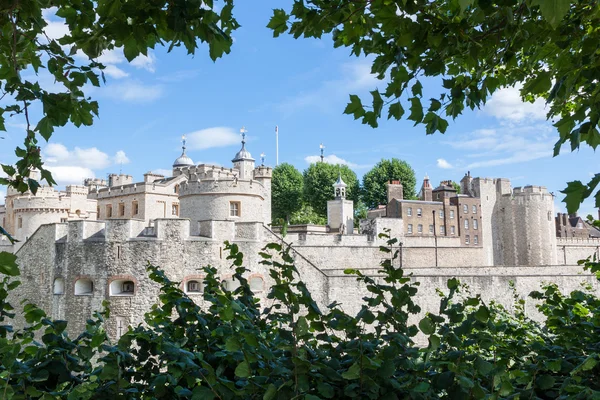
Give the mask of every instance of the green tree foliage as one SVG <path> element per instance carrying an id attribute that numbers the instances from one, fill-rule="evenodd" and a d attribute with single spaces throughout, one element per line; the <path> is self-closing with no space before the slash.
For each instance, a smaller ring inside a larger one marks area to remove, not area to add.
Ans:
<path id="1" fill-rule="evenodd" d="M 259 253 L 272 281 L 266 305 L 258 303 L 248 284 L 244 257 L 235 244 L 226 244 L 233 276 L 241 285 L 233 291 L 225 290 L 215 268 L 206 266 L 202 307 L 191 299 L 156 266 L 148 265 L 149 277 L 161 287 L 158 303 L 145 315 L 145 323 L 129 329 L 116 343 L 110 342 L 103 327 L 110 315 L 107 309 L 87 321 L 86 330 L 73 339 L 66 335 L 67 322 L 49 320 L 43 310 L 26 302 L 22 312 L 28 328 L 13 332 L 9 322 L 15 311 L 7 301 L 8 293 L 19 285 L 4 278 L 0 283 L 0 391 L 5 399 L 116 399 L 425 399 L 596 399 L 600 394 L 599 318 L 600 300 L 584 287 L 565 296 L 552 283 L 530 295 L 546 319 L 543 323 L 530 320 L 524 313 L 524 300 L 515 295 L 513 313 L 493 302 L 487 303 L 454 278 L 448 281 L 437 313 L 427 313 L 415 325 L 410 318 L 421 311 L 414 299 L 419 285 L 398 266 L 398 240 L 387 238 L 378 279 L 365 276 L 355 270 L 347 270 L 369 294 L 356 314 L 347 314 L 338 302 L 321 309 L 298 276 L 291 248 L 277 243 L 269 244 Z M 414 339 L 420 331 L 429 344 L 417 347 Z M 600 264 L 587 260 L 586 267 L 598 273 Z"/>
<path id="2" fill-rule="evenodd" d="M 327 214 L 327 201 L 334 199 L 334 192 L 333 185 L 337 180 L 340 173 L 342 178 L 347 185 L 347 199 L 352 200 L 356 203 L 359 197 L 359 182 L 355 173 L 347 165 L 336 165 L 322 162 L 318 162 L 310 165 L 303 173 L 304 181 L 304 198 L 306 203 L 311 206 L 318 215 L 326 218 Z"/>
<path id="3" fill-rule="evenodd" d="M 291 215 L 295 213 L 301 209 L 303 202 L 302 196 L 303 194 L 303 175 L 293 165 L 286 163 L 282 163 L 273 169 L 272 185 L 271 189 L 272 207 L 272 213 L 273 219 L 283 219 L 289 222 Z"/>
<path id="4" fill-rule="evenodd" d="M 311 206 L 305 203 L 304 203 L 299 210 L 292 215 L 290 220 L 290 224 L 295 225 L 299 224 L 301 225 L 305 224 L 326 225 L 327 223 L 327 218 L 321 215 L 317 214 Z"/>
<path id="5" fill-rule="evenodd" d="M 460 184 L 454 181 L 451 181 L 452 187 L 455 189 L 457 194 L 460 194 L 461 192 L 461 188 Z"/>
<path id="6" fill-rule="evenodd" d="M 377 163 L 374 167 L 363 176 L 362 193 L 362 199 L 368 208 L 374 208 L 381 204 L 387 204 L 387 194 L 386 183 L 392 180 L 399 180 L 403 186 L 403 193 L 404 199 L 415 199 L 415 194 L 416 180 L 414 171 L 410 165 L 405 161 L 393 157 L 391 160 L 383 159 Z"/>
<path id="7" fill-rule="evenodd" d="M 125 2 L 117 0 L 19 0 L 0 2 L 0 87 L 4 104 L 0 109 L 0 131 L 5 131 L 5 119 L 17 116 L 25 118 L 24 143 L 14 151 L 18 159 L 16 167 L 2 164 L 1 168 L 9 177 L 0 179 L 0 184 L 9 185 L 22 192 L 28 189 L 35 193 L 40 183 L 27 179 L 32 168 L 40 169 L 42 178 L 50 184 L 55 183 L 50 174 L 43 166 L 39 146 L 40 139 L 49 140 L 56 128 L 71 123 L 76 126 L 91 125 L 99 112 L 98 103 L 85 96 L 83 89 L 84 85 L 100 86 L 105 80 L 103 71 L 105 66 L 96 60 L 105 51 L 121 47 L 128 62 L 158 45 L 167 45 L 169 50 L 183 45 L 189 54 L 195 54 L 199 42 L 207 43 L 210 57 L 214 60 L 229 52 L 232 44 L 231 33 L 240 26 L 232 16 L 233 0 L 225 0 L 213 9 L 213 0 L 177 3 L 167 0 L 140 0 Z M 42 13 L 52 7 L 57 7 L 56 15 L 62 18 L 68 29 L 68 34 L 59 39 L 50 38 L 46 33 L 47 24 Z M 56 91 L 49 91 L 29 76 L 37 77 L 37 73 L 49 74 L 63 88 Z M 40 118 L 35 120 L 33 110 L 42 110 Z"/>
<path id="8" fill-rule="evenodd" d="M 583 142 L 595 149 L 600 145 L 600 87 L 597 83 L 600 60 L 597 53 L 597 45 L 600 41 L 600 8 L 597 0 L 455 0 L 363 1 L 295 0 L 289 11 L 276 9 L 268 25 L 276 37 L 286 32 L 296 37 L 321 37 L 325 34 L 332 33 L 335 47 L 346 46 L 356 56 L 368 55 L 373 60 L 372 71 L 383 82 L 384 90 L 372 90 L 369 100 L 352 95 L 344 112 L 375 128 L 380 118 L 406 119 L 424 125 L 427 134 L 446 131 L 449 120 L 461 115 L 465 107 L 472 110 L 482 106 L 498 88 L 513 86 L 519 87 L 523 99 L 531 102 L 541 98 L 547 103 L 547 118 L 553 121 L 558 133 L 554 154 L 558 154 L 562 146 L 567 143 L 572 151 L 577 150 Z M 596 174 L 587 185 L 579 181 L 570 182 L 564 191 L 567 210 L 573 213 L 582 201 L 593 194 L 600 182 L 600 174 Z M 423 96 L 423 83 L 436 85 L 440 92 L 429 99 Z M 596 192 L 596 206 L 600 208 L 600 192 Z"/>

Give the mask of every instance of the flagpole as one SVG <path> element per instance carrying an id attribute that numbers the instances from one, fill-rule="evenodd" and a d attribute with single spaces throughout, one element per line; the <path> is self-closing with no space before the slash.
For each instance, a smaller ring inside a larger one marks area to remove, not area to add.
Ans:
<path id="1" fill-rule="evenodd" d="M 278 166 L 278 127 L 277 125 L 275 129 L 276 137 L 276 166 Z"/>

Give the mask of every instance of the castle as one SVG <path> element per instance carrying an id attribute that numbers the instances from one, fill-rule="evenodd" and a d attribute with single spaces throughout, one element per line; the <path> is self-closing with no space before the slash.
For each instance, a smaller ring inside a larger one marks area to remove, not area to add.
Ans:
<path id="1" fill-rule="evenodd" d="M 388 184 L 387 204 L 370 211 L 366 220 L 355 223 L 353 203 L 346 198 L 346 185 L 340 177 L 332 188 L 332 199 L 328 203 L 328 226 L 290 226 L 285 238 L 271 226 L 271 167 L 256 164 L 242 139 L 242 146 L 233 159 L 231 168 L 209 165 L 195 165 L 185 152 L 174 162 L 172 178 L 146 173 L 143 182 L 135 183 L 129 175 L 111 175 L 108 180 L 87 180 L 84 186 L 69 186 L 64 194 L 43 187 L 36 195 L 8 192 L 4 217 L 6 226 L 21 242 L 12 247 L 6 240 L 1 247 L 17 252 L 22 273 L 22 285 L 15 297 L 28 299 L 44 309 L 52 318 L 68 320 L 70 333 L 81 332 L 88 317 L 108 299 L 112 311 L 106 329 L 112 337 L 119 337 L 128 326 L 138 324 L 157 298 L 159 288 L 149 279 L 145 270 L 147 261 L 159 266 L 193 298 L 202 301 L 203 279 L 202 266 L 216 267 L 227 289 L 237 288 L 222 243 L 227 240 L 237 244 L 244 255 L 244 263 L 251 272 L 248 277 L 251 288 L 259 299 L 265 300 L 271 277 L 257 255 L 269 241 L 293 243 L 293 254 L 300 276 L 321 306 L 338 300 L 349 312 L 358 310 L 366 290 L 351 276 L 344 274 L 346 268 L 360 269 L 364 274 L 378 278 L 378 266 L 384 256 L 378 248 L 386 243 L 378 235 L 389 230 L 390 235 L 399 239 L 397 263 L 421 283 L 417 300 L 425 311 L 437 311 L 437 288 L 444 288 L 447 278 L 458 277 L 486 300 L 494 299 L 510 307 L 512 296 L 508 282 L 513 281 L 518 292 L 525 296 L 545 281 L 555 282 L 564 290 L 576 290 L 583 281 L 598 291 L 597 280 L 577 267 L 577 260 L 599 253 L 600 240 L 591 238 L 557 238 L 552 196 L 543 186 L 512 187 L 507 179 L 472 178 L 469 172 L 461 181 L 460 195 L 448 181 L 434 189 L 426 176 L 418 200 L 404 200 L 401 182 L 393 181 Z M 527 311 L 535 316 L 534 303 L 526 302 Z"/>

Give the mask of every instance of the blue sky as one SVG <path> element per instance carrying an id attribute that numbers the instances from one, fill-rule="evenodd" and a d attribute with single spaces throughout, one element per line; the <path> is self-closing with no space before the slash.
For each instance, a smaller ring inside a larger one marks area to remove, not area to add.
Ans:
<path id="1" fill-rule="evenodd" d="M 279 125 L 279 159 L 304 170 L 319 153 L 319 144 L 323 142 L 328 161 L 347 163 L 360 177 L 380 159 L 395 157 L 406 160 L 415 170 L 419 184 L 426 173 L 434 185 L 445 179 L 459 180 L 468 169 L 473 176 L 510 178 L 514 187 L 528 184 L 543 185 L 557 195 L 557 210 L 563 210 L 561 190 L 570 179 L 587 181 L 596 170 L 597 156 L 588 148 L 552 158 L 552 148 L 558 134 L 545 119 L 544 103 L 522 104 L 514 87 L 496 93 L 483 110 L 469 111 L 450 124 L 446 134 L 425 135 L 424 128 L 405 121 L 382 121 L 379 128 L 373 129 L 342 113 L 351 92 L 368 97 L 368 91 L 385 85 L 370 75 L 369 59 L 352 57 L 347 49 L 334 49 L 329 38 L 321 40 L 294 39 L 286 36 L 275 39 L 266 25 L 273 9 L 292 2 L 264 0 L 259 2 L 238 1 L 234 12 L 242 27 L 234 33 L 235 41 L 231 53 L 214 63 L 209 59 L 206 46 L 201 45 L 195 57 L 186 55 L 185 49 L 175 49 L 170 55 L 162 47 L 128 65 L 119 49 L 106 54 L 101 59 L 107 66 L 107 84 L 100 88 L 90 88 L 88 94 L 100 102 L 100 116 L 92 127 L 80 128 L 69 126 L 59 129 L 42 149 L 48 167 L 53 170 L 59 184 L 78 183 L 86 176 L 104 177 L 109 173 L 122 171 L 140 180 L 146 171 L 167 171 L 180 153 L 180 137 L 188 135 L 188 155 L 197 163 L 215 163 L 228 166 L 240 146 L 239 129 L 244 125 L 248 131 L 248 148 L 258 162 L 261 151 L 266 154 L 266 164 L 275 165 L 275 126 Z M 14 118 L 7 122 L 8 131 L 0 149 L 0 162 L 14 162 L 13 149 L 22 142 L 24 121 Z M 64 25 L 49 11 L 49 35 L 56 37 L 65 33 Z M 436 81 L 425 82 L 425 96 L 436 94 Z M 589 200 L 580 211 L 584 214 L 593 211 Z M 48 86 L 54 85 L 46 75 L 38 78 Z"/>

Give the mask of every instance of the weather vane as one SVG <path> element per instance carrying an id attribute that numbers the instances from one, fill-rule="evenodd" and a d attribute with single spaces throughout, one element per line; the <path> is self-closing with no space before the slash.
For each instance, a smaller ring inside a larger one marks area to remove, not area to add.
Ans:
<path id="1" fill-rule="evenodd" d="M 245 139 L 247 131 L 244 125 L 240 130 L 242 137 L 242 143 L 245 143 Z"/>
<path id="2" fill-rule="evenodd" d="M 320 150 L 321 156 L 320 154 L 321 162 L 324 162 L 324 149 L 325 147 L 322 142 L 320 145 Z"/>
<path id="3" fill-rule="evenodd" d="M 265 156 L 266 156 L 264 152 L 263 153 L 262 152 L 260 156 L 261 158 L 261 162 L 262 164 L 260 165 L 264 166 Z"/>

